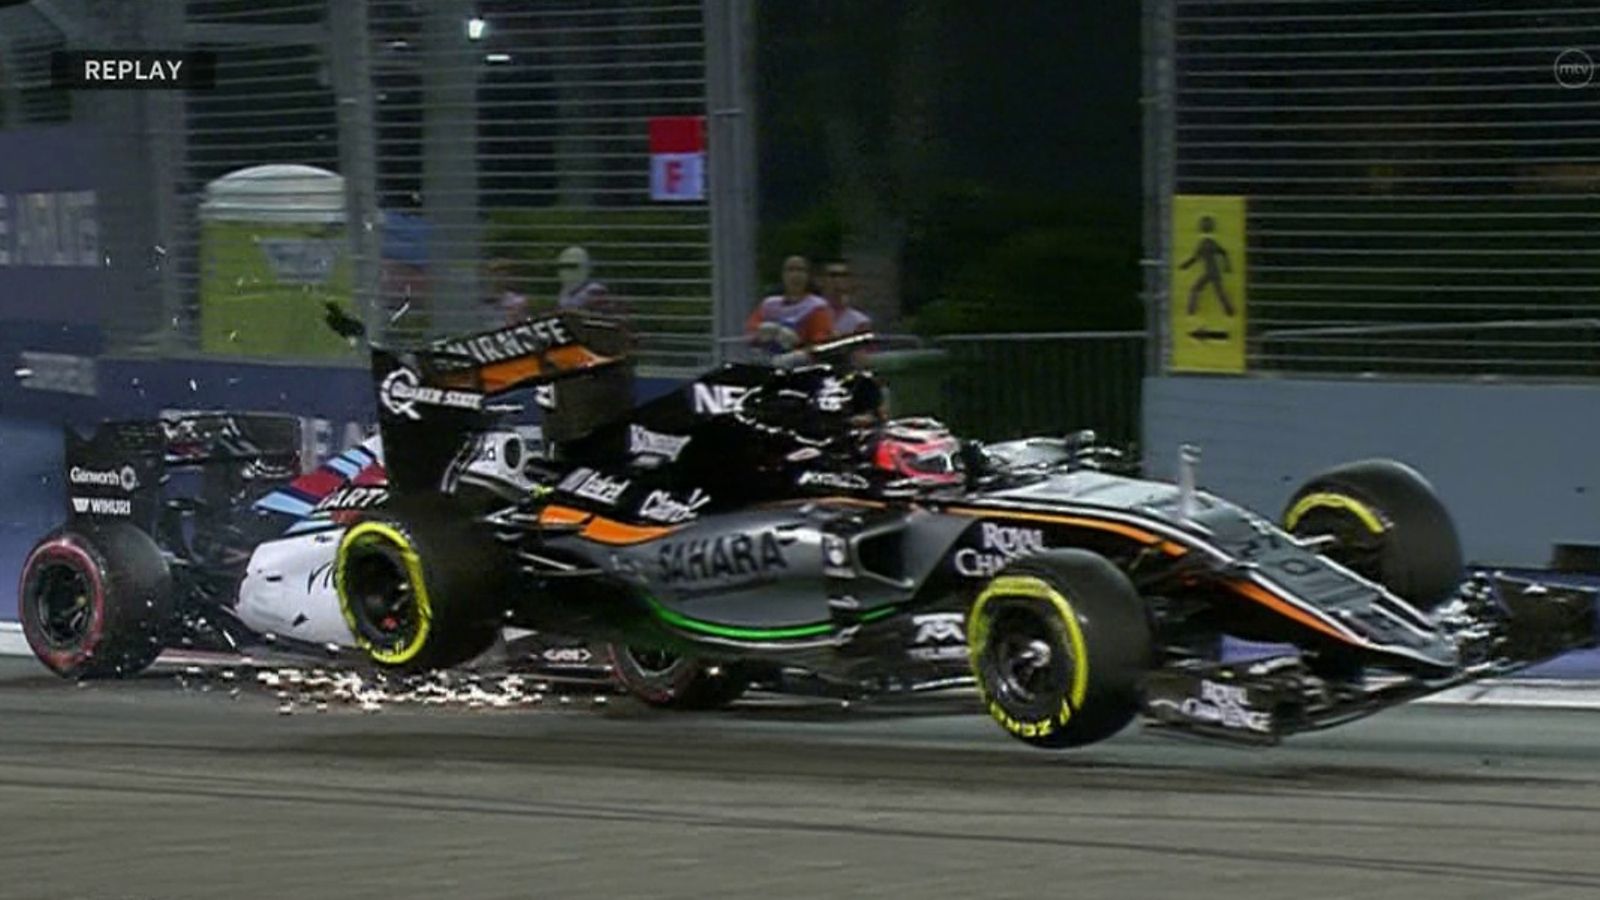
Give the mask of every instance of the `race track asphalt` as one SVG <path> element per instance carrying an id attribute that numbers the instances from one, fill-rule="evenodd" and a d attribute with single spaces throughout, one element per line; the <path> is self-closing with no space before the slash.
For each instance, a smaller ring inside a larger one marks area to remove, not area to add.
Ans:
<path id="1" fill-rule="evenodd" d="M 1590 898 L 1600 895 L 1600 711 L 1411 707 L 1262 752 L 1222 748 L 1130 732 L 1096 748 L 1065 754 L 1038 753 L 1008 739 L 970 710 L 971 699 L 892 704 L 767 703 L 724 714 L 663 715 L 623 701 L 513 710 L 390 708 L 366 714 L 349 705 L 282 716 L 267 690 L 180 689 L 170 675 L 80 688 L 45 675 L 27 659 L 0 659 L 0 898 L 268 898 L 825 897 L 1350 898 Z"/>

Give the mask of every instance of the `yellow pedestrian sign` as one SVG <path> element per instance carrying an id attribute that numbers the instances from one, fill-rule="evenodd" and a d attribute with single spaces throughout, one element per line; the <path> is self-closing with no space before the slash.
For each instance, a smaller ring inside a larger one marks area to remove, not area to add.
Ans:
<path id="1" fill-rule="evenodd" d="M 1246 200 L 1244 196 L 1200 195 L 1174 195 L 1172 205 L 1172 251 L 1170 299 L 1171 371 L 1188 372 L 1241 373 L 1246 370 L 1245 348 L 1247 303 Z"/>

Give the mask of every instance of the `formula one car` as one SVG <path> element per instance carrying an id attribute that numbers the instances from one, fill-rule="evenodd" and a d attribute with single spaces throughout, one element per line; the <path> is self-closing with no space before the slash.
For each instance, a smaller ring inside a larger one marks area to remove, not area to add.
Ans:
<path id="1" fill-rule="evenodd" d="M 190 413 L 148 421 L 104 423 L 87 439 L 68 428 L 65 449 L 68 521 L 39 541 L 26 559 L 19 589 L 19 611 L 27 641 L 40 660 L 59 675 L 82 678 L 133 676 L 150 665 L 164 649 L 235 650 L 252 647 L 325 658 L 354 644 L 332 588 L 332 567 L 339 537 L 353 511 L 379 507 L 388 498 L 380 439 L 373 437 L 305 472 L 302 419 L 278 414 Z M 485 433 L 464 478 L 470 489 L 496 497 L 523 497 L 549 475 L 537 466 L 538 429 L 522 427 Z M 552 648 L 571 655 L 589 650 L 556 642 Z"/>
<path id="2" fill-rule="evenodd" d="M 1280 525 L 1195 487 L 1192 457 L 1177 485 L 1105 472 L 1093 441 L 1043 437 L 985 446 L 957 440 L 934 421 L 883 421 L 880 386 L 870 374 L 830 360 L 853 352 L 861 338 L 814 349 L 814 363 L 786 369 L 731 363 L 634 409 L 630 367 L 609 322 L 565 313 L 410 354 L 375 349 L 372 364 L 395 499 L 351 526 L 341 539 L 333 580 L 360 647 L 389 667 L 476 641 L 500 622 L 611 641 L 621 677 L 649 700 L 686 706 L 716 706 L 781 670 L 863 692 L 973 677 L 987 711 L 1009 733 L 1035 746 L 1068 747 L 1106 739 L 1141 714 L 1152 725 L 1250 744 L 1336 724 L 1474 679 L 1503 674 L 1597 640 L 1594 595 L 1501 578 L 1465 580 L 1456 529 L 1429 483 L 1405 465 L 1377 459 L 1339 467 L 1313 478 L 1294 495 Z M 558 484 L 488 510 L 464 504 L 455 488 L 478 440 L 517 389 L 531 387 L 544 407 L 547 450 L 565 473 Z M 1294 650 L 1271 658 L 1230 663 L 1218 653 L 1223 634 L 1290 645 Z"/>

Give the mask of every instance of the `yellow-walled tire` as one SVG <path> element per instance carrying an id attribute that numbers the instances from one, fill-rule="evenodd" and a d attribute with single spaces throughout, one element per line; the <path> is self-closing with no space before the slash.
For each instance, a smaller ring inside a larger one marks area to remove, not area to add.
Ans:
<path id="1" fill-rule="evenodd" d="M 1431 484 L 1412 468 L 1392 460 L 1374 459 L 1337 466 L 1314 476 L 1296 491 L 1284 509 L 1283 527 L 1299 537 L 1331 535 L 1336 543 L 1324 552 L 1328 557 L 1375 581 L 1422 610 L 1429 610 L 1453 596 L 1466 576 L 1461 545 L 1453 520 Z"/>
<path id="2" fill-rule="evenodd" d="M 457 666 L 476 658 L 492 646 L 500 629 L 502 609 L 495 605 L 505 599 L 510 567 L 491 535 L 477 525 L 469 511 L 448 497 L 400 498 L 352 525 L 343 536 L 336 557 L 334 579 L 342 613 L 357 646 L 379 667 L 402 671 L 423 671 Z"/>
<path id="3" fill-rule="evenodd" d="M 1139 708 L 1143 681 L 1154 657 L 1153 638 L 1144 602 L 1126 576 L 1104 557 L 1084 550 L 1054 550 L 1015 560 L 987 584 L 970 609 L 967 633 L 973 671 L 986 710 L 1000 726 L 1017 739 L 1042 748 L 1066 748 L 1094 743 L 1116 734 L 1132 720 Z"/>

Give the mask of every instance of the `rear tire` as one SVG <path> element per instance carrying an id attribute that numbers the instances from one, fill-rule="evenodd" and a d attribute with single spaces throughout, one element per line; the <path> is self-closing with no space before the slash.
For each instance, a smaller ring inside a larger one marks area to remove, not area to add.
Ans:
<path id="1" fill-rule="evenodd" d="M 143 531 L 127 523 L 115 522 L 60 529 L 46 536 L 32 549 L 24 565 L 18 593 L 20 619 L 29 646 L 44 665 L 63 677 L 85 679 L 134 677 L 152 664 L 164 648 L 174 612 L 171 575 L 156 543 Z"/>
<path id="2" fill-rule="evenodd" d="M 639 649 L 617 644 L 607 644 L 606 649 L 614 680 L 627 693 L 652 706 L 683 710 L 708 710 L 726 707 L 740 698 L 749 687 L 749 680 L 736 665 L 713 666 L 702 661 L 661 651 Z"/>
<path id="3" fill-rule="evenodd" d="M 507 596 L 511 568 L 493 537 L 478 527 L 469 509 L 450 496 L 400 497 L 350 527 L 341 540 L 335 564 L 335 581 L 342 613 L 357 645 L 381 668 L 410 672 L 447 668 L 467 663 L 490 649 L 500 632 L 500 609 L 494 604 Z"/>
<path id="4" fill-rule="evenodd" d="M 1061 748 L 1091 744 L 1116 734 L 1130 722 L 1140 707 L 1142 682 L 1154 659 L 1154 644 L 1145 604 L 1126 575 L 1103 557 L 1084 550 L 1056 550 L 1034 554 L 1009 564 L 979 595 L 969 614 L 967 631 L 973 670 L 982 699 L 991 716 L 1015 738 L 1039 747 Z"/>
<path id="5" fill-rule="evenodd" d="M 1453 596 L 1465 577 L 1461 545 L 1453 520 L 1431 484 L 1413 468 L 1392 460 L 1375 459 L 1338 466 L 1314 476 L 1291 497 L 1283 515 L 1284 528 L 1296 536 L 1333 535 L 1339 543 L 1325 554 L 1355 572 L 1378 582 L 1419 609 L 1428 611 Z"/>

